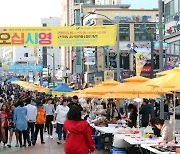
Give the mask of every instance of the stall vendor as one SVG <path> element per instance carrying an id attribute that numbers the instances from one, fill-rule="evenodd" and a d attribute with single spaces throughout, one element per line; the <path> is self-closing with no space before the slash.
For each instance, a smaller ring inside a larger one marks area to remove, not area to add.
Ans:
<path id="1" fill-rule="evenodd" d="M 155 122 L 154 123 L 157 128 L 161 130 L 161 138 L 160 138 L 162 142 L 169 142 L 174 140 L 173 134 L 173 130 L 171 128 L 168 124 L 164 123 L 164 120 L 162 119 L 157 118 Z"/>

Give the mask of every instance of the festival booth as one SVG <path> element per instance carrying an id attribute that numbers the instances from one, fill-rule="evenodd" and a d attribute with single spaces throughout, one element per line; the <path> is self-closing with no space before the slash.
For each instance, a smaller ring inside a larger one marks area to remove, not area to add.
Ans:
<path id="1" fill-rule="evenodd" d="M 26 89 L 28 89 L 40 92 L 45 92 L 45 93 L 49 91 L 49 89 L 48 88 L 36 85 L 23 81 L 15 81 L 11 83 L 16 84 Z"/>
<path id="2" fill-rule="evenodd" d="M 105 118 L 101 114 L 102 108 L 97 105 L 92 107 L 94 111 L 90 111 L 90 117 L 94 117 L 89 120 L 90 125 L 96 130 L 96 135 L 94 136 L 97 149 L 103 146 L 106 150 L 108 146 L 112 145 L 113 137 L 114 139 L 113 146 L 117 148 L 126 148 L 134 146 L 138 147 L 138 149 L 142 150 L 141 147 L 147 151 L 151 151 L 155 153 L 175 153 L 175 150 L 178 148 L 179 144 L 175 144 L 174 142 L 170 143 L 163 143 L 159 146 L 164 150 L 163 152 L 156 148 L 159 142 L 159 138 L 155 137 L 151 127 L 143 128 L 139 128 L 139 122 L 136 128 L 130 129 L 123 120 L 119 121 L 115 124 L 107 122 Z M 124 83 L 118 83 L 114 85 L 108 84 L 110 85 L 103 85 L 103 83 L 99 84 L 94 87 L 83 90 L 76 92 L 78 93 L 86 95 L 88 94 L 90 98 L 94 98 L 94 95 L 99 95 L 99 98 L 107 99 L 114 98 L 132 99 L 135 98 L 149 98 L 153 99 L 156 98 L 160 98 L 164 94 L 173 94 L 175 99 L 175 94 L 180 91 L 180 84 L 179 80 L 180 76 L 180 72 L 179 69 L 174 69 L 174 70 L 162 72 L 157 75 L 161 76 L 154 79 L 149 79 L 139 76 L 127 79 L 124 80 Z M 107 146 L 105 146 L 106 141 L 100 142 L 104 137 L 109 137 Z M 175 105 L 174 107 L 174 120 L 175 118 Z M 170 147 L 171 149 L 166 150 L 165 147 Z M 93 113 L 97 113 L 96 116 L 93 116 Z M 175 121 L 173 127 L 175 129 Z M 73 94 L 77 94 L 74 91 Z M 138 101 L 138 106 L 140 103 Z"/>
<path id="3" fill-rule="evenodd" d="M 74 90 L 70 88 L 69 87 L 66 83 L 61 83 L 63 84 L 60 84 L 56 87 L 52 89 L 51 94 L 54 96 L 59 96 L 66 95 L 66 94 L 71 92 Z"/>

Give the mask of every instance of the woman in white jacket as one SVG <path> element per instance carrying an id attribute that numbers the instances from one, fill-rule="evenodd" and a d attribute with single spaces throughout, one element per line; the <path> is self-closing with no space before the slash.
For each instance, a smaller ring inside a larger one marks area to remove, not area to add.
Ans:
<path id="1" fill-rule="evenodd" d="M 57 132 L 59 141 L 58 140 L 57 144 L 61 144 L 62 134 L 63 134 L 64 141 L 66 139 L 66 135 L 63 129 L 64 122 L 67 118 L 67 114 L 69 110 L 69 107 L 67 105 L 68 103 L 66 99 L 64 99 L 63 101 L 62 99 L 62 104 L 57 106 L 55 113 L 54 119 L 54 123 L 56 119 L 57 126 L 56 131 Z"/>
<path id="2" fill-rule="evenodd" d="M 155 126 L 159 129 L 161 130 L 161 142 L 169 142 L 174 140 L 173 134 L 173 130 L 171 128 L 168 124 L 165 124 L 163 119 L 157 119 L 155 122 Z"/>

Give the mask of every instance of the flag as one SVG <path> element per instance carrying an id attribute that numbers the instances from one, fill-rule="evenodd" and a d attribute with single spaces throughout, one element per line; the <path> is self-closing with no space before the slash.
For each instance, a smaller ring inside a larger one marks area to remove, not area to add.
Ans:
<path id="1" fill-rule="evenodd" d="M 140 76 L 143 66 L 146 64 L 148 58 L 148 54 L 146 53 L 137 53 L 135 54 L 136 60 L 136 75 L 139 76 Z"/>

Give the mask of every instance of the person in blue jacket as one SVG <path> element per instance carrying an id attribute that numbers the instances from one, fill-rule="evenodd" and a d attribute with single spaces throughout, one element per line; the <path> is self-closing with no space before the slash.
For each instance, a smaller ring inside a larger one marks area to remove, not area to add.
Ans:
<path id="1" fill-rule="evenodd" d="M 24 147 L 23 146 L 26 147 L 27 134 L 27 109 L 24 105 L 23 101 L 21 100 L 19 100 L 17 104 L 17 107 L 14 112 L 14 116 L 13 120 L 14 118 L 15 128 L 17 129 L 19 136 L 19 141 L 20 147 Z M 22 135 L 23 133 L 24 144 L 22 145 Z M 31 146 L 31 142 L 29 140 L 28 142 L 28 146 Z"/>

